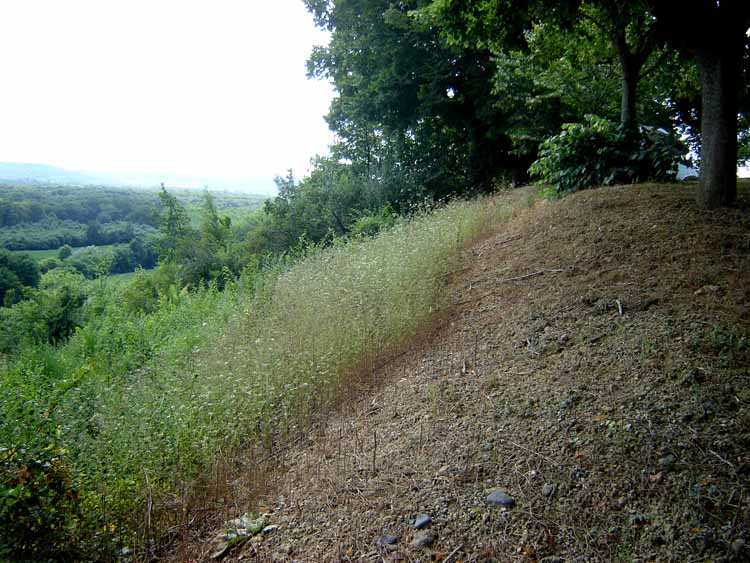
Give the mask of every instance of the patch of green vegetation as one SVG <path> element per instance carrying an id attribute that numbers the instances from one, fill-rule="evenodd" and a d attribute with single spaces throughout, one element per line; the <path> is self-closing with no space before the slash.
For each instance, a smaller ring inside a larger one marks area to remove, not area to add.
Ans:
<path id="1" fill-rule="evenodd" d="M 705 335 L 704 348 L 718 356 L 722 367 L 737 367 L 741 365 L 750 365 L 750 333 L 745 328 L 735 327 L 727 327 L 715 326 Z"/>
<path id="2" fill-rule="evenodd" d="M 447 305 L 447 296 L 442 274 L 456 269 L 459 249 L 516 211 L 511 206 L 478 201 L 458 202 L 431 213 L 403 219 L 377 236 L 335 240 L 331 245 L 304 245 L 260 268 L 248 266 L 238 280 L 226 279 L 223 292 L 215 281 L 187 293 L 174 285 L 156 293 L 157 305 L 149 315 L 122 305 L 131 287 L 147 293 L 164 272 L 140 273 L 122 290 L 115 284 L 91 284 L 83 313 L 90 319 L 76 328 L 64 345 L 40 342 L 23 348 L 0 367 L 0 441 L 11 456 L 3 461 L 3 487 L 16 489 L 17 467 L 50 451 L 55 458 L 53 481 L 70 477 L 63 496 L 56 496 L 36 514 L 42 530 L 54 530 L 61 520 L 75 527 L 76 542 L 95 553 L 103 544 L 138 544 L 180 521 L 193 507 L 197 484 L 218 456 L 256 444 L 272 445 L 303 429 L 316 411 L 338 400 L 350 376 L 382 355 L 400 349 Z M 13 505 L 0 515 L 0 530 L 11 530 L 2 519 L 13 518 Z M 66 503 L 66 493 L 80 499 L 75 512 Z M 51 545 L 65 544 L 66 540 L 50 536 Z M 0 531 L 0 545 L 13 539 Z M 144 524 L 147 504 L 151 528 Z M 67 291 L 61 279 L 60 298 Z"/>
<path id="3" fill-rule="evenodd" d="M 46 259 L 53 258 L 57 258 L 58 253 L 58 249 L 49 249 L 45 250 L 35 250 L 19 251 L 15 251 L 18 252 L 28 254 L 38 263 Z"/>
<path id="4" fill-rule="evenodd" d="M 528 168 L 531 175 L 556 188 L 559 193 L 572 192 L 589 187 L 649 181 L 666 182 L 675 180 L 679 163 L 687 151 L 673 136 L 654 130 L 643 132 L 628 132 L 614 122 L 592 115 L 587 115 L 582 123 L 567 123 L 562 126 L 562 132 L 540 143 L 540 157 Z"/>
<path id="5" fill-rule="evenodd" d="M 132 272 L 128 273 L 114 274 L 108 276 L 108 283 L 112 283 L 121 286 L 125 286 L 134 280 L 137 276 L 137 272 Z"/>

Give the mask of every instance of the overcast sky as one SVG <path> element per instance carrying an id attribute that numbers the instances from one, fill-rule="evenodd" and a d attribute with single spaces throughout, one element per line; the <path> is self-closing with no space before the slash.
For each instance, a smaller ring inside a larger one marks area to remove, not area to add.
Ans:
<path id="1" fill-rule="evenodd" d="M 313 45 L 328 43 L 325 35 L 316 29 L 301 0 L 10 0 L 0 2 L 0 52 L 2 84 L 0 91 L 0 162 L 33 162 L 87 170 L 156 172 L 237 177 L 272 177 L 291 168 L 300 176 L 315 153 L 325 153 L 333 139 L 323 119 L 332 95 L 330 85 L 306 79 L 305 62 Z"/>

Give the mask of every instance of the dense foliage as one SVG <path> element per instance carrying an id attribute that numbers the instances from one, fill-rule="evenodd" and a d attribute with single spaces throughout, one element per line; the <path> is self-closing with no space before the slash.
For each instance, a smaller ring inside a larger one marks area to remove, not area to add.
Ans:
<path id="1" fill-rule="evenodd" d="M 12 303 L 19 299 L 22 291 L 24 287 L 36 287 L 40 279 L 40 271 L 35 261 L 27 254 L 23 254 L 13 253 L 0 248 L 0 306 L 7 301 Z"/>
<path id="2" fill-rule="evenodd" d="M 494 68 L 489 51 L 448 45 L 442 40 L 438 29 L 424 25 L 409 17 L 409 12 L 426 4 L 421 0 L 402 2 L 367 1 L 345 2 L 325 2 L 309 0 L 307 4 L 319 25 L 331 31 L 331 40 L 328 46 L 315 49 L 309 62 L 310 76 L 332 80 L 337 93 L 326 119 L 339 140 L 333 148 L 334 157 L 351 163 L 352 175 L 370 191 L 380 191 L 385 199 L 393 204 L 430 197 L 437 199 L 474 190 L 488 189 L 501 171 L 523 170 L 529 164 L 510 150 L 510 142 L 504 131 L 506 115 L 496 107 L 492 95 Z"/>
<path id="3" fill-rule="evenodd" d="M 665 182 L 674 181 L 677 173 L 677 164 L 685 152 L 684 147 L 665 131 L 656 129 L 645 129 L 636 133 L 628 132 L 617 124 L 594 116 L 587 116 L 585 123 L 564 124 L 562 133 L 549 138 L 540 145 L 540 157 L 530 168 L 531 173 L 545 183 L 552 184 L 560 192 L 571 192 L 594 186 L 654 181 Z"/>
<path id="4" fill-rule="evenodd" d="M 638 92 L 648 75 L 661 74 L 662 96 L 656 98 L 669 114 L 682 121 L 674 125 L 689 132 L 700 129 L 701 155 L 699 203 L 707 208 L 732 204 L 736 195 L 736 166 L 738 159 L 738 141 L 746 137 L 737 127 L 745 121 L 737 115 L 747 111 L 747 74 L 750 57 L 750 39 L 746 33 L 750 24 L 750 4 L 739 0 L 716 2 L 709 0 L 692 0 L 677 7 L 671 2 L 660 0 L 642 0 L 631 2 L 616 0 L 573 0 L 567 1 L 533 0 L 521 3 L 504 0 L 432 0 L 417 12 L 418 18 L 444 30 L 444 34 L 451 43 L 461 45 L 484 45 L 501 55 L 515 49 L 526 50 L 529 33 L 537 26 L 554 26 L 575 32 L 579 42 L 589 43 L 599 33 L 604 35 L 616 55 L 621 77 L 621 124 L 627 131 L 636 131 L 644 116 L 638 116 Z M 683 80 L 684 72 L 676 72 L 674 66 L 662 64 L 678 55 L 699 71 L 700 92 Z"/>

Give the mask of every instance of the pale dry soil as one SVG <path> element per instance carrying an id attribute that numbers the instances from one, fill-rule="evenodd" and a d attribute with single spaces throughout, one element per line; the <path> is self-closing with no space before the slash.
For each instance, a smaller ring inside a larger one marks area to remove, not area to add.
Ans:
<path id="1" fill-rule="evenodd" d="M 274 483 L 255 506 L 237 507 L 237 512 L 264 513 L 273 530 L 257 535 L 227 552 L 222 561 L 450 561 L 454 562 L 749 561 L 750 489 L 750 217 L 746 200 L 734 209 L 703 213 L 694 207 L 691 188 L 671 186 L 612 187 L 583 192 L 554 203 L 543 201 L 464 253 L 463 266 L 449 277 L 452 308 L 423 341 L 372 374 L 369 390 L 327 418 L 312 436 L 279 454 Z M 209 561 L 217 546 L 217 530 L 181 549 L 181 561 Z M 415 516 L 429 514 L 432 544 L 412 548 Z M 499 488 L 517 501 L 511 510 L 488 505 L 486 496 Z M 377 545 L 384 534 L 397 538 L 392 546 Z"/>

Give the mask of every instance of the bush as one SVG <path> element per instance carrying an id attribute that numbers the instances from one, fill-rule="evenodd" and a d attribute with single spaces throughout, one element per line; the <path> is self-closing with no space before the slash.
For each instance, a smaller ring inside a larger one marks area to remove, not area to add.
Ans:
<path id="1" fill-rule="evenodd" d="M 658 129 L 642 127 L 638 132 L 628 134 L 617 124 L 589 114 L 583 123 L 565 123 L 561 132 L 543 142 L 540 148 L 540 156 L 529 169 L 530 174 L 543 182 L 554 185 L 558 192 L 572 192 L 594 186 L 651 181 L 675 181 L 678 163 L 684 160 L 685 148 L 671 135 Z"/>
<path id="2" fill-rule="evenodd" d="M 78 495 L 73 487 L 68 468 L 59 455 L 59 451 L 53 443 L 36 451 L 0 448 L 0 558 L 6 557 L 13 561 L 72 560 L 77 559 L 70 549 L 73 530 L 78 518 Z"/>
<path id="3" fill-rule="evenodd" d="M 61 246 L 58 251 L 58 257 L 60 260 L 64 260 L 68 258 L 72 255 L 73 251 L 71 246 L 67 244 L 66 244 L 62 246 Z"/>
<path id="4" fill-rule="evenodd" d="M 39 261 L 39 268 L 42 273 L 46 273 L 50 271 L 63 266 L 63 261 L 58 258 L 54 257 L 48 257 L 50 258 L 45 258 Z"/>
<path id="5" fill-rule="evenodd" d="M 361 217 L 350 227 L 350 233 L 354 236 L 373 236 L 385 229 L 392 227 L 396 220 L 396 214 L 388 204 L 376 214 Z"/>
<path id="6" fill-rule="evenodd" d="M 25 342 L 52 343 L 65 341 L 83 323 L 82 309 L 87 297 L 83 276 L 61 268 L 52 270 L 43 275 L 39 289 L 28 289 L 24 291 L 24 299 L 10 307 L 0 308 L 0 353 L 5 354 L 16 352 Z"/>

